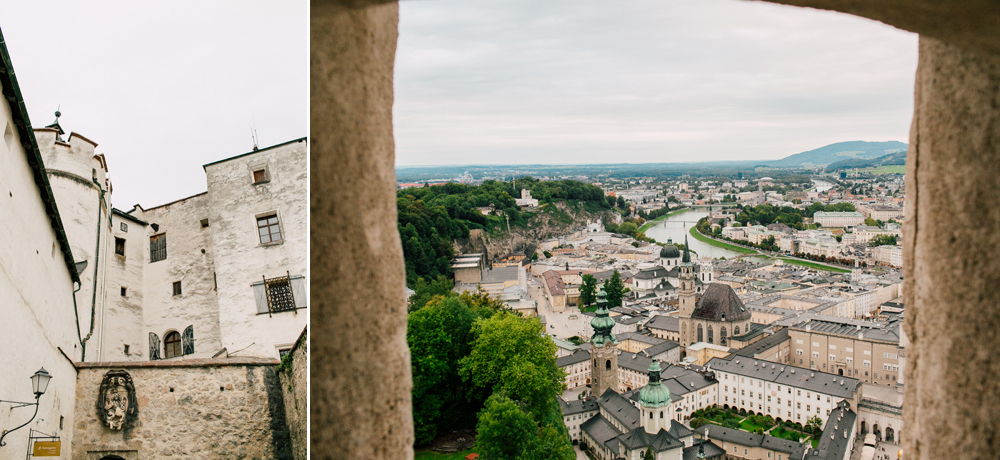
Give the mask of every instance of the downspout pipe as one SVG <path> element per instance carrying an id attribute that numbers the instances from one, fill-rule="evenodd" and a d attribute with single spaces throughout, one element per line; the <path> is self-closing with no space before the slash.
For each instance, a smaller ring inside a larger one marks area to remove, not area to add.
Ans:
<path id="1" fill-rule="evenodd" d="M 91 322 L 90 329 L 86 337 L 81 339 L 81 362 L 85 362 L 86 348 L 86 344 L 92 336 L 96 325 L 96 295 L 97 281 L 99 273 L 99 256 L 103 205 L 105 202 L 105 192 L 96 178 L 93 181 L 100 191 L 97 224 L 97 235 L 94 254 L 95 258 L 94 275 L 92 297 Z M 78 319 L 78 335 L 80 335 L 79 324 Z M 74 295 L 74 305 L 75 303 L 75 293 Z"/>

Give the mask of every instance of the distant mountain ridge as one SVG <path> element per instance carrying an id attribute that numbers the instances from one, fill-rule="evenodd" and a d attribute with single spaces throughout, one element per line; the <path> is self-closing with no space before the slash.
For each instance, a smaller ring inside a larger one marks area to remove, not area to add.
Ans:
<path id="1" fill-rule="evenodd" d="M 857 141 L 849 141 L 836 143 L 808 151 L 788 156 L 780 160 L 768 162 L 769 165 L 776 167 L 801 166 L 825 166 L 842 161 L 855 159 L 868 160 L 888 155 L 902 152 L 904 156 L 909 144 L 896 141 L 877 142 Z"/>
<path id="2" fill-rule="evenodd" d="M 896 165 L 906 165 L 906 150 L 898 152 L 892 153 L 879 157 L 871 159 L 851 159 L 839 161 L 831 164 L 827 166 L 826 171 L 831 172 L 848 169 L 874 167 Z"/>

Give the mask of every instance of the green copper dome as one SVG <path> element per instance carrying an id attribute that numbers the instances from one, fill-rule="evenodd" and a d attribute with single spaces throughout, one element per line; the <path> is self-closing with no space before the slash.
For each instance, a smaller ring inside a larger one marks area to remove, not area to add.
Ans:
<path id="1" fill-rule="evenodd" d="M 640 404 L 645 407 L 662 407 L 668 405 L 671 401 L 670 390 L 660 382 L 660 373 L 661 369 L 657 360 L 653 360 L 649 368 L 649 383 L 640 390 L 639 397 Z"/>

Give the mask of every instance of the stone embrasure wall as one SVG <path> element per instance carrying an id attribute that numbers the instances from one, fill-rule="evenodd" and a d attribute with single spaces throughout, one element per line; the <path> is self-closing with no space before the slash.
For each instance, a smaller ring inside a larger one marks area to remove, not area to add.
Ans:
<path id="1" fill-rule="evenodd" d="M 308 398 L 308 337 L 307 330 L 303 330 L 294 348 L 283 360 L 278 369 L 278 374 L 283 397 L 287 424 L 291 440 L 292 453 L 295 460 L 305 460 L 307 455 L 308 433 L 308 414 L 307 410 Z"/>
<path id="2" fill-rule="evenodd" d="M 143 458 L 254 459 L 292 459 L 292 454 L 279 381 L 275 371 L 278 360 L 258 358 L 231 358 L 227 359 L 200 359 L 140 362 L 78 363 L 72 458 L 82 460 L 99 460 L 110 453 L 129 460 Z M 119 431 L 110 430 L 99 416 L 96 402 L 103 377 L 110 370 L 123 370 L 131 374 L 138 406 L 135 416 Z"/>

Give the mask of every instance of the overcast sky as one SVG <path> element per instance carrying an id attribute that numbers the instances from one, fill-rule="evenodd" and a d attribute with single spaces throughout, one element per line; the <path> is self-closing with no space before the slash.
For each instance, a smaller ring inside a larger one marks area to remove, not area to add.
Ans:
<path id="1" fill-rule="evenodd" d="M 61 125 L 68 133 L 74 131 L 99 144 L 96 153 L 105 153 L 114 187 L 113 206 L 129 211 L 136 202 L 147 208 L 206 191 L 204 164 L 251 151 L 250 127 L 255 123 L 261 148 L 308 135 L 308 7 L 306 1 L 113 1 L 90 2 L 68 1 L 3 1 L 0 24 L 34 128 L 52 124 L 55 109 L 61 105 Z"/>
<path id="2" fill-rule="evenodd" d="M 774 159 L 841 141 L 908 141 L 917 53 L 917 36 L 873 21 L 837 13 L 737 0 L 421 0 L 401 2 L 399 39 L 396 57 L 394 121 L 397 165 L 542 163 L 546 164 L 678 162 L 741 159 Z"/>

